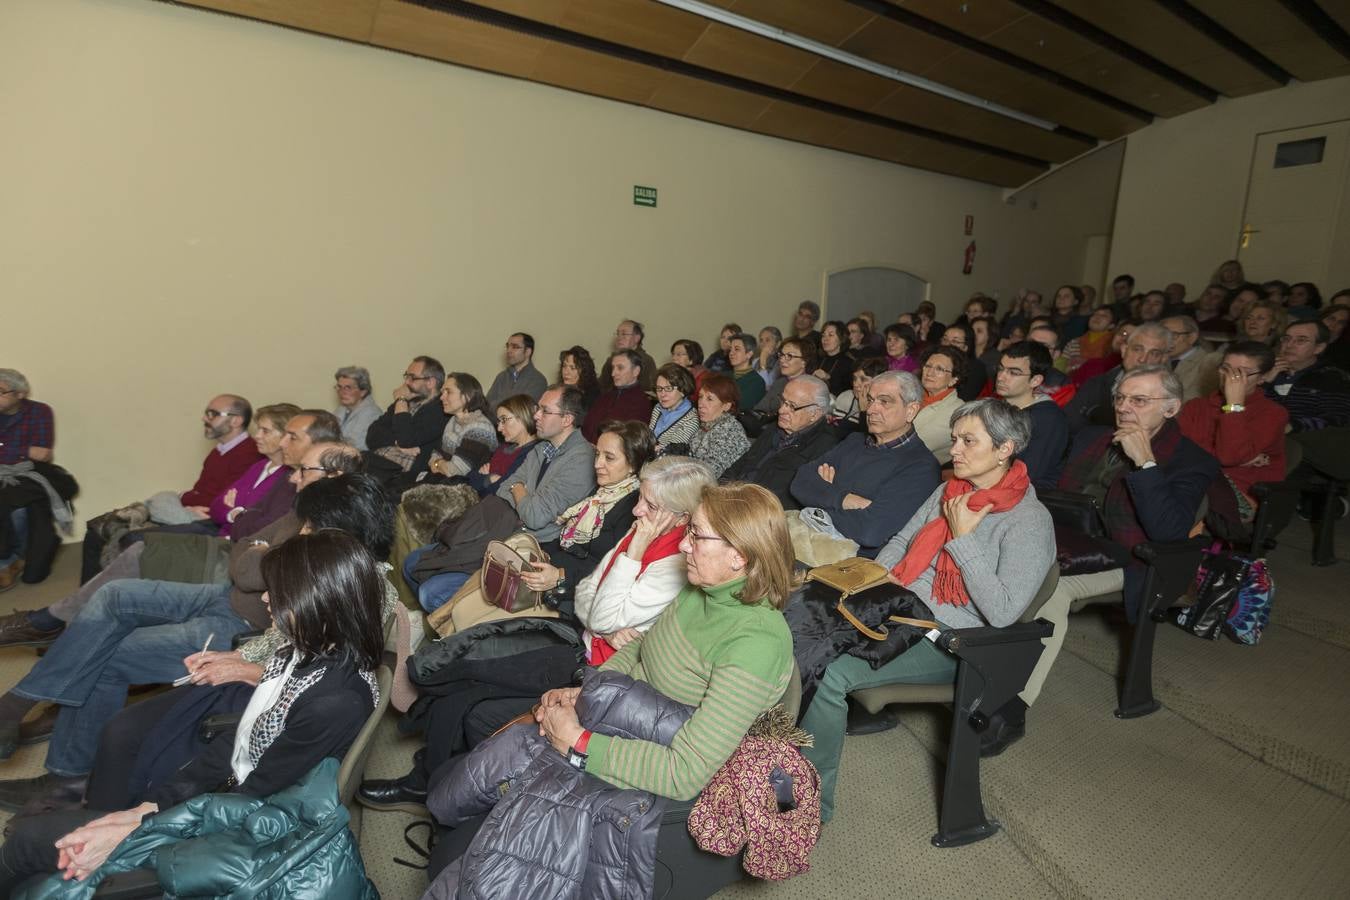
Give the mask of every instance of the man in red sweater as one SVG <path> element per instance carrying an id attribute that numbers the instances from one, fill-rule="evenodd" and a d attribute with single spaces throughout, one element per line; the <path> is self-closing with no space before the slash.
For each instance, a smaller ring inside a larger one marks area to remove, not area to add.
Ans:
<path id="1" fill-rule="evenodd" d="M 207 454 L 196 482 L 178 497 L 188 520 L 209 518 L 209 505 L 260 458 L 256 445 L 249 437 L 248 428 L 252 415 L 252 408 L 248 400 L 240 396 L 225 394 L 213 398 L 204 411 L 201 420 L 205 437 L 214 441 L 214 446 Z M 105 543 L 95 529 L 87 529 L 84 540 L 81 583 L 89 580 L 101 570 L 100 557 Z M 162 524 L 182 524 L 177 521 Z"/>
<path id="2" fill-rule="evenodd" d="M 1285 476 L 1284 436 L 1289 417 L 1284 407 L 1267 398 L 1261 389 L 1263 376 L 1274 367 L 1274 354 L 1270 347 L 1260 342 L 1244 341 L 1227 345 L 1218 369 L 1220 389 L 1209 394 L 1191 399 L 1182 408 L 1177 420 L 1183 435 L 1218 459 L 1224 474 L 1240 494 L 1240 509 L 1245 519 L 1254 513 L 1251 490 L 1258 481 L 1282 481 Z"/>

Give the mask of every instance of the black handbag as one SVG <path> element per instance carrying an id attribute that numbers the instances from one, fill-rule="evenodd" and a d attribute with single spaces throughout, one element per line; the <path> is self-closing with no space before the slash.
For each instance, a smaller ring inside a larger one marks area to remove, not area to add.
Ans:
<path id="1" fill-rule="evenodd" d="M 1231 609 L 1237 601 L 1251 562 L 1240 557 L 1223 553 L 1205 552 L 1193 590 L 1195 603 L 1178 611 L 1176 622 L 1181 628 L 1198 637 L 1218 641 Z"/>

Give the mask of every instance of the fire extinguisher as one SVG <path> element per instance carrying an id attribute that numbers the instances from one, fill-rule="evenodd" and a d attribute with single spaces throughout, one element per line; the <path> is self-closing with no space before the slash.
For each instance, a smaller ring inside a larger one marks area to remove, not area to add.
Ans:
<path id="1" fill-rule="evenodd" d="M 964 257 L 963 274 L 968 275 L 972 273 L 976 250 L 976 244 L 973 239 L 965 249 Z"/>

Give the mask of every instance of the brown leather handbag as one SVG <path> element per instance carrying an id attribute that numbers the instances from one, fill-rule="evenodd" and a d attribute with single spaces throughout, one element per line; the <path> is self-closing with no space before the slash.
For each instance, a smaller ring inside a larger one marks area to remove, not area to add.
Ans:
<path id="1" fill-rule="evenodd" d="M 481 569 L 481 591 L 484 601 L 507 612 L 516 613 L 540 605 L 542 601 L 541 592 L 530 589 L 521 576 L 524 571 L 533 571 L 538 564 L 548 563 L 549 559 L 533 536 L 525 532 L 516 532 L 503 541 L 490 541 L 486 548 Z"/>
<path id="2" fill-rule="evenodd" d="M 886 639 L 888 632 L 884 629 L 873 629 L 867 626 L 848 609 L 845 602 L 848 597 L 887 582 L 888 569 L 867 558 L 854 557 L 830 564 L 816 567 L 807 572 L 806 581 L 816 581 L 840 591 L 836 609 L 845 619 L 867 637 L 880 641 Z M 892 615 L 889 620 L 899 623 L 928 629 L 939 628 L 939 622 Z"/>

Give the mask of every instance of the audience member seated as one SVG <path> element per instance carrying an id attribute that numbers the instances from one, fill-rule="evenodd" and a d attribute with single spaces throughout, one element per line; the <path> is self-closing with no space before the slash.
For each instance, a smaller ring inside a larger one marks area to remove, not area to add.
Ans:
<path id="1" fill-rule="evenodd" d="M 1174 418 L 1181 409 L 1182 389 L 1179 381 L 1167 365 L 1144 364 L 1117 373 L 1110 398 L 1115 414 L 1114 426 L 1084 426 L 1075 436 L 1058 488 L 1093 495 L 1102 510 L 1107 538 L 1115 544 L 1114 555 L 1123 565 L 1127 617 L 1133 623 L 1139 610 L 1145 565 L 1131 553 L 1137 544 L 1147 541 L 1178 541 L 1186 538 L 1196 523 L 1201 502 L 1220 469 L 1217 460 L 1184 436 Z M 1145 323 L 1139 330 L 1155 327 Z"/>
<path id="2" fill-rule="evenodd" d="M 644 378 L 643 367 L 649 364 L 640 354 L 633 350 L 619 350 L 612 354 L 607 364 L 613 387 L 603 391 L 586 413 L 582 429 L 586 440 L 593 443 L 598 436 L 600 427 L 604 422 L 612 420 L 631 420 L 646 422 L 650 418 L 653 402 L 649 393 L 653 388 L 642 387 L 644 382 L 654 383 L 656 373 Z"/>
<path id="3" fill-rule="evenodd" d="M 88 777 L 62 778 L 50 775 L 0 782 L 0 808 L 23 814 L 80 807 L 82 799 L 91 810 L 123 809 L 144 800 L 145 791 L 166 779 L 194 756 L 202 742 L 192 739 L 204 717 L 243 713 L 271 657 L 290 640 L 275 625 L 233 650 L 212 650 L 195 653 L 185 659 L 189 683 L 126 706 L 103 729 L 93 767 Z M 339 475 L 312 480 L 296 499 L 294 514 L 304 535 L 331 528 L 353 536 L 377 560 L 387 555 L 392 536 L 393 506 L 377 482 L 365 475 Z M 380 561 L 384 628 L 399 627 L 395 662 L 400 667 L 410 651 L 406 613 L 398 626 L 392 620 L 403 609 L 386 575 L 391 567 Z M 411 690 L 402 691 L 396 678 L 392 703 L 405 710 L 413 699 Z"/>
<path id="4" fill-rule="evenodd" d="M 1145 294 L 1139 305 L 1138 319 L 1145 322 L 1155 322 L 1161 320 L 1167 310 L 1167 297 L 1161 290 L 1151 290 Z"/>
<path id="5" fill-rule="evenodd" d="M 1177 418 L 1183 435 L 1216 458 L 1239 500 L 1239 511 L 1244 521 L 1251 521 L 1256 514 L 1252 488 L 1258 482 L 1283 480 L 1285 476 L 1285 432 L 1289 419 L 1287 411 L 1264 395 L 1261 389 L 1263 376 L 1274 367 L 1274 355 L 1267 344 L 1257 341 L 1245 341 L 1227 345 L 1222 352 L 1222 362 L 1218 367 L 1219 389 L 1208 395 L 1196 397 L 1186 402 Z"/>
<path id="6" fill-rule="evenodd" d="M 729 370 L 725 373 L 733 379 L 738 393 L 738 408 L 748 412 L 762 399 L 767 390 L 765 383 L 754 366 L 758 344 L 754 337 L 743 332 L 731 337 L 727 356 Z"/>
<path id="7" fill-rule="evenodd" d="M 832 399 L 827 385 L 816 376 L 802 375 L 787 384 L 782 394 L 775 426 L 765 428 L 746 452 L 722 472 L 721 481 L 742 481 L 758 484 L 773 493 L 785 509 L 796 509 L 798 505 L 790 490 L 793 479 L 801 466 L 820 457 L 837 443 L 838 439 L 827 418 Z M 830 332 L 827 323 L 825 334 Z"/>
<path id="8" fill-rule="evenodd" d="M 849 351 L 859 360 L 864 357 L 884 356 L 883 341 L 879 335 L 874 334 L 867 319 L 860 316 L 849 320 L 846 325 L 848 333 L 849 345 Z"/>
<path id="9" fill-rule="evenodd" d="M 813 301 L 808 300 L 800 303 L 794 316 L 793 325 L 793 337 L 807 341 L 818 358 L 821 354 L 821 332 L 814 329 L 820 319 L 821 313 L 819 304 Z"/>
<path id="10" fill-rule="evenodd" d="M 619 386 L 611 372 L 611 368 L 615 358 L 619 353 L 630 352 L 637 355 L 638 360 L 634 365 L 639 366 L 639 383 L 643 392 L 650 394 L 653 389 L 657 365 L 651 355 L 643 348 L 644 330 L 641 323 L 633 320 L 625 320 L 620 322 L 614 334 L 613 349 L 600 375 L 600 387 L 603 392 Z"/>
<path id="11" fill-rule="evenodd" d="M 488 462 L 466 477 L 481 497 L 495 492 L 497 484 L 502 478 L 510 476 L 524 461 L 535 438 L 535 418 L 536 404 L 528 395 L 518 394 L 507 398 L 496 407 L 495 418 L 500 439 Z"/>
<path id="12" fill-rule="evenodd" d="M 778 354 L 783 341 L 783 337 L 780 329 L 774 326 L 767 326 L 759 330 L 757 337 L 757 353 L 753 366 L 756 372 L 768 388 L 779 378 L 779 369 Z"/>
<path id="13" fill-rule="evenodd" d="M 1233 328 L 1233 333 L 1240 336 L 1244 334 L 1244 321 L 1246 313 L 1252 305 L 1264 299 L 1262 290 L 1259 285 L 1244 283 L 1230 291 L 1225 316 Z"/>
<path id="14" fill-rule="evenodd" d="M 1226 318 L 1224 313 L 1228 298 L 1228 290 L 1217 284 L 1209 284 L 1191 307 L 1191 313 L 1203 333 L 1218 335 L 1230 335 L 1235 333 L 1235 324 Z"/>
<path id="15" fill-rule="evenodd" d="M 1124 348 L 1120 365 L 1079 385 L 1077 392 L 1065 408 L 1071 433 L 1076 434 L 1088 426 L 1107 426 L 1119 420 L 1113 410 L 1112 397 L 1119 375 L 1123 372 L 1127 373 L 1146 365 L 1157 366 L 1166 364 L 1171 357 L 1172 335 L 1161 323 L 1147 322 L 1133 327 Z"/>
<path id="16" fill-rule="evenodd" d="M 950 425 L 954 478 L 934 489 L 905 525 L 878 553 L 877 562 L 889 569 L 892 582 L 913 591 L 943 629 L 1009 625 L 1017 621 L 1035 596 L 1056 556 L 1051 516 L 1037 498 L 1023 463 L 1015 458 L 1027 445 L 1031 426 L 1025 413 L 999 400 L 987 398 L 960 405 L 952 415 Z M 939 684 L 954 681 L 958 660 L 928 640 L 921 640 L 876 670 L 866 660 L 843 654 L 826 669 L 800 725 L 815 737 L 814 746 L 803 751 L 821 775 L 822 821 L 831 819 L 847 716 L 847 695 L 857 689 L 895 683 Z M 1026 706 L 1016 699 L 999 712 L 1016 739 L 1024 726 Z"/>
<path id="17" fill-rule="evenodd" d="M 1272 301 L 1261 299 L 1248 306 L 1239 324 L 1238 332 L 1240 337 L 1246 340 L 1258 341 L 1273 347 L 1283 333 L 1290 318 L 1283 308 Z"/>
<path id="18" fill-rule="evenodd" d="M 714 373 L 707 376 L 698 392 L 696 407 L 700 427 L 690 441 L 690 455 L 708 465 L 716 478 L 720 477 L 729 466 L 743 455 L 750 446 L 750 442 L 737 416 L 740 400 L 738 382 L 726 375 Z M 737 356 L 740 343 L 737 339 L 732 346 L 732 357 Z"/>
<path id="19" fill-rule="evenodd" d="M 704 353 L 701 345 L 696 341 L 689 339 L 678 339 L 670 346 L 671 362 L 684 368 L 694 378 L 696 386 L 700 384 L 703 376 L 708 370 L 704 365 Z"/>
<path id="20" fill-rule="evenodd" d="M 182 659 L 206 646 L 208 637 L 227 646 L 235 635 L 271 624 L 257 567 L 267 546 L 298 534 L 299 522 L 288 515 L 246 542 L 235 542 L 230 555 L 230 583 L 200 585 L 138 579 L 115 580 L 98 589 L 28 674 L 0 698 L 0 759 L 10 758 L 17 746 L 20 721 L 37 702 L 46 701 L 61 706 L 45 762 L 51 774 L 68 778 L 89 773 L 101 728 L 124 705 L 129 685 L 169 683 L 182 674 Z M 319 444 L 312 446 L 300 470 L 296 480 L 325 475 L 331 449 L 342 448 L 332 459 L 338 466 L 359 466 L 360 455 L 351 447 Z"/>
<path id="21" fill-rule="evenodd" d="M 249 438 L 248 429 L 253 413 L 251 405 L 242 397 L 227 394 L 214 397 L 201 417 L 205 437 L 215 442 L 213 449 L 209 451 L 197 480 L 191 489 L 176 496 L 168 492 L 161 493 L 147 501 L 151 522 L 160 525 L 179 525 L 209 520 L 209 506 L 261 457 L 256 446 Z M 103 566 L 104 531 L 91 527 L 86 530 L 83 543 L 81 579 L 82 583 L 94 577 Z"/>
<path id="22" fill-rule="evenodd" d="M 143 803 L 118 813 L 98 809 L 70 810 L 19 819 L 0 853 L 0 890 L 4 895 L 33 874 L 63 870 L 66 878 L 86 878 L 149 815 L 202 793 L 223 791 L 262 798 L 294 784 L 325 757 L 343 757 L 379 699 L 373 671 L 379 664 L 384 643 L 380 612 L 381 578 L 374 559 L 350 536 L 328 531 L 296 538 L 268 553 L 261 564 L 274 618 L 283 622 L 291 643 L 270 660 L 241 720 L 234 740 L 216 740 L 205 752 L 143 795 Z"/>
<path id="23" fill-rule="evenodd" d="M 524 394 L 537 401 L 548 385 L 548 379 L 532 364 L 535 342 L 532 335 L 518 332 L 510 335 L 506 341 L 504 349 L 505 368 L 496 376 L 486 395 L 486 404 L 489 409 L 495 409 L 509 396 Z"/>
<path id="24" fill-rule="evenodd" d="M 853 354 L 847 349 L 848 339 L 846 327 L 842 321 L 832 320 L 825 323 L 820 332 L 820 343 L 821 351 L 817 358 L 815 367 L 812 374 L 826 383 L 829 387 L 832 396 L 848 389 L 851 381 L 852 371 L 856 360 Z"/>
<path id="25" fill-rule="evenodd" d="M 1001 353 L 997 346 L 996 333 L 997 325 L 992 317 L 979 317 L 968 321 L 975 340 L 974 348 L 968 354 L 982 365 L 987 385 L 993 381 Z"/>
<path id="26" fill-rule="evenodd" d="M 1075 285 L 1063 285 L 1057 289 L 1052 304 L 1052 323 L 1065 343 L 1081 337 L 1088 329 L 1088 317 L 1080 314 L 1079 310 L 1083 302 L 1083 291 Z"/>
<path id="27" fill-rule="evenodd" d="M 709 372 L 729 372 L 732 368 L 728 355 L 730 348 L 731 339 L 738 334 L 742 333 L 742 329 L 738 323 L 726 323 L 719 332 L 718 349 L 705 359 L 705 366 Z"/>
<path id="28" fill-rule="evenodd" d="M 914 329 L 917 340 L 911 351 L 916 354 L 923 348 L 940 343 L 945 326 L 935 318 L 936 314 L 935 304 L 930 301 L 921 301 L 915 308 L 911 325 Z"/>
<path id="29" fill-rule="evenodd" d="M 417 474 L 416 482 L 424 482 L 428 476 L 435 476 L 442 480 L 464 478 L 489 462 L 497 446 L 497 435 L 493 423 L 488 417 L 491 410 L 482 392 L 481 384 L 474 376 L 461 372 L 447 373 L 440 395 L 442 410 L 447 414 L 447 421 L 438 446 L 430 452 L 425 469 Z"/>
<path id="30" fill-rule="evenodd" d="M 1310 282 L 1298 282 L 1289 287 L 1287 303 L 1280 305 L 1287 308 L 1287 314 L 1291 320 L 1307 321 L 1319 317 L 1318 312 L 1322 306 L 1322 297 L 1316 285 Z"/>
<path id="31" fill-rule="evenodd" d="M 1350 291 L 1345 291 L 1333 298 L 1333 303 L 1322 310 L 1318 318 L 1328 329 L 1330 336 L 1327 349 L 1321 354 L 1324 362 L 1346 371 L 1350 371 L 1350 337 L 1347 333 L 1346 325 L 1350 320 Z"/>
<path id="32" fill-rule="evenodd" d="M 903 526 L 939 481 L 939 464 L 911 426 L 921 407 L 923 391 L 916 377 L 904 372 L 886 372 L 875 377 L 870 386 L 866 417 L 869 434 L 853 433 L 817 460 L 802 464 L 792 482 L 791 493 L 802 506 L 822 511 L 836 535 L 858 543 L 860 556 L 874 557 L 878 549 Z"/>
<path id="33" fill-rule="evenodd" d="M 1068 369 L 1070 373 L 1074 372 L 1086 362 L 1111 355 L 1116 322 L 1112 306 L 1103 306 L 1093 311 L 1087 318 L 1087 329 L 1077 337 L 1068 341 L 1064 348 L 1064 354 L 1068 359 Z"/>
<path id="34" fill-rule="evenodd" d="M 656 405 L 652 408 L 649 425 L 661 452 L 671 452 L 687 454 L 689 444 L 698 428 L 697 412 L 694 406 L 696 399 L 695 377 L 679 363 L 670 363 L 658 369 L 655 388 Z"/>
<path id="35" fill-rule="evenodd" d="M 654 455 L 655 445 L 649 430 L 639 422 L 610 420 L 603 425 L 595 447 L 593 464 L 596 492 L 561 511 L 555 519 L 560 528 L 555 539 L 541 542 L 541 547 L 555 565 L 542 567 L 526 579 L 531 583 L 550 581 L 549 588 L 565 585 L 568 594 L 632 525 L 632 510 L 637 501 L 637 472 Z M 428 567 L 422 564 L 427 553 L 439 550 L 436 543 L 412 551 L 402 565 L 403 576 L 416 593 L 419 604 L 427 613 L 436 610 L 455 597 L 453 623 L 457 632 L 476 623 L 506 616 L 500 608 L 490 604 L 476 592 L 483 556 L 482 547 L 450 548 L 453 553 L 440 555 L 436 574 L 426 575 Z"/>
<path id="36" fill-rule="evenodd" d="M 1328 363 L 1323 357 L 1330 340 L 1330 332 L 1320 320 L 1290 323 L 1279 341 L 1274 366 L 1264 377 L 1264 395 L 1285 408 L 1290 416 L 1287 431 L 1295 434 L 1304 454 L 1304 462 L 1297 474 L 1300 481 L 1308 469 L 1336 480 L 1350 479 L 1350 380 L 1350 374 Z"/>
<path id="37" fill-rule="evenodd" d="M 13 369 L 0 369 L 0 474 L 8 473 L 10 467 L 26 463 L 49 463 L 53 460 L 54 438 L 54 418 L 50 405 L 29 399 L 30 385 L 24 375 Z M 24 568 L 28 526 L 27 507 L 19 507 L 8 511 L 9 552 L 0 554 L 0 591 L 7 590 L 15 585 Z M 7 530 L 0 523 L 0 533 Z"/>
<path id="38" fill-rule="evenodd" d="M 1106 354 L 1096 358 L 1086 360 L 1076 367 L 1071 369 L 1070 381 L 1075 389 L 1090 380 L 1120 365 L 1124 348 L 1128 342 L 1130 333 L 1134 326 L 1127 322 L 1121 322 L 1112 334 L 1110 345 Z"/>
<path id="39" fill-rule="evenodd" d="M 499 483 L 496 494 L 514 509 L 524 527 L 542 542 L 555 538 L 560 530 L 556 519 L 563 511 L 592 492 L 595 486 L 593 466 L 593 449 L 578 430 L 586 412 L 581 392 L 575 388 L 553 385 L 541 397 L 535 415 L 537 442 L 518 469 Z"/>
<path id="40" fill-rule="evenodd" d="M 1069 437 L 1067 418 L 1064 412 L 1041 388 L 1047 372 L 1052 371 L 1050 355 L 1043 345 L 1032 341 L 1025 341 L 1010 346 L 1004 351 L 996 379 L 996 394 L 1010 405 L 1026 412 L 1031 433 L 1018 451 L 1018 458 L 1025 464 L 1032 484 L 1044 488 L 1054 488 L 1058 481 Z"/>
<path id="41" fill-rule="evenodd" d="M 783 341 L 778 354 L 778 377 L 774 379 L 765 395 L 753 408 L 754 413 L 762 419 L 768 419 L 776 416 L 785 387 L 793 381 L 804 376 L 815 367 L 816 360 L 814 346 L 809 340 L 794 337 Z"/>
<path id="42" fill-rule="evenodd" d="M 253 441 L 262 458 L 252 466 L 209 506 L 211 518 L 221 537 L 230 537 L 235 522 L 251 511 L 257 513 L 275 490 L 293 499 L 293 493 L 287 477 L 289 473 L 282 446 L 290 421 L 301 416 L 301 411 L 295 404 L 284 403 L 260 407 L 254 415 Z M 290 504 L 288 499 L 281 511 L 272 516 L 271 521 L 283 514 Z M 257 522 L 255 527 L 244 533 L 251 533 L 269 522 Z M 325 435 L 323 440 L 334 441 L 338 435 Z M 299 463 L 298 457 L 288 463 L 293 466 Z M 311 426 L 316 420 L 310 415 L 307 419 Z"/>
<path id="43" fill-rule="evenodd" d="M 559 383 L 565 386 L 577 387 L 581 392 L 587 409 L 594 403 L 600 392 L 599 380 L 591 354 L 584 347 L 574 346 L 559 353 Z M 537 397 L 531 399 L 537 402 Z"/>
<path id="44" fill-rule="evenodd" d="M 430 453 L 438 445 L 448 420 L 438 397 L 445 380 L 445 370 L 439 361 L 429 356 L 420 356 L 413 359 L 405 371 L 400 386 L 393 391 L 394 401 L 368 429 L 366 458 L 367 472 L 387 485 L 409 472 L 415 472 L 425 465 Z"/>
<path id="45" fill-rule="evenodd" d="M 987 376 L 982 365 L 978 365 L 972 355 L 972 348 L 975 343 L 974 327 L 967 323 L 953 323 L 944 330 L 938 346 L 954 348 L 966 358 L 966 364 L 963 369 L 955 391 L 961 401 L 974 399 L 984 392 L 988 381 Z"/>
<path id="46" fill-rule="evenodd" d="M 372 387 L 368 369 L 358 366 L 347 366 L 338 369 L 335 375 L 335 390 L 339 406 L 332 411 L 341 424 L 342 440 L 362 451 L 367 449 L 366 436 L 370 426 L 383 412 L 371 395 Z"/>
<path id="47" fill-rule="evenodd" d="M 887 369 L 893 371 L 917 372 L 919 364 L 915 352 L 919 342 L 913 328 L 903 324 L 891 324 L 884 329 Z"/>
<path id="48" fill-rule="evenodd" d="M 1219 388 L 1218 367 L 1222 353 L 1201 340 L 1199 326 L 1189 315 L 1175 315 L 1163 319 L 1161 323 L 1169 332 L 1172 338 L 1171 367 L 1181 382 L 1186 400 L 1204 396 Z"/>
<path id="49" fill-rule="evenodd" d="M 921 358 L 920 381 L 924 394 L 919 412 L 914 419 L 913 426 L 923 444 L 928 448 L 943 466 L 950 461 L 951 437 L 950 415 L 962 402 L 956 391 L 968 363 L 965 355 L 955 347 L 935 346 L 924 351 Z M 961 326 L 951 325 L 943 334 L 943 340 L 954 331 L 960 332 Z"/>
<path id="50" fill-rule="evenodd" d="M 841 438 L 849 433 L 867 430 L 865 421 L 867 389 L 874 377 L 888 370 L 885 359 L 877 356 L 863 357 L 856 363 L 852 377 L 852 387 L 850 391 L 836 396 L 833 410 L 837 420 L 836 430 Z"/>

